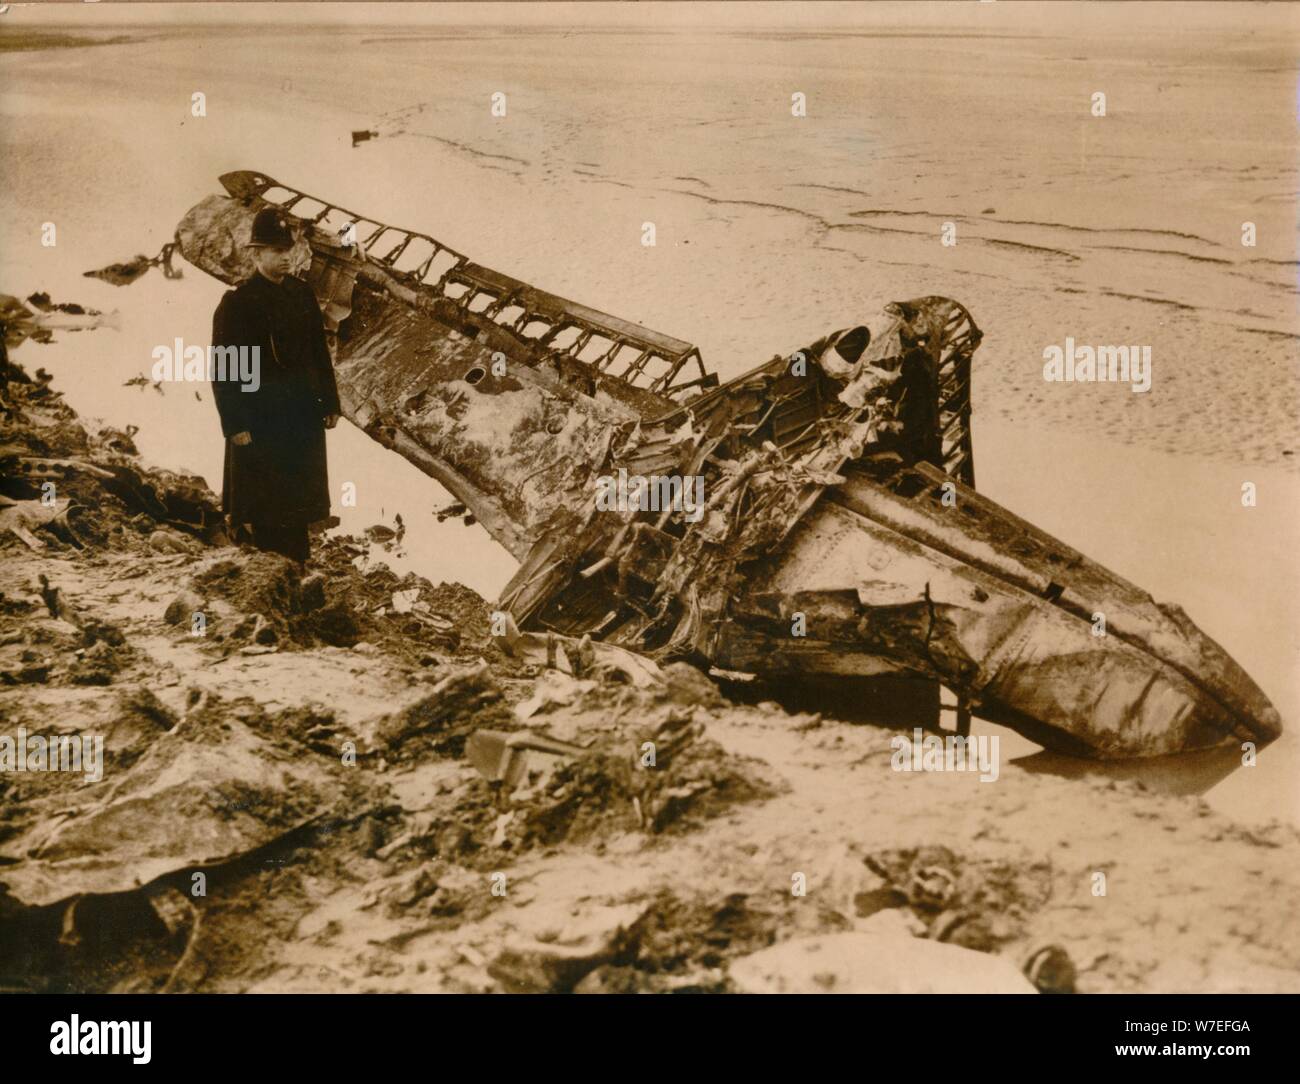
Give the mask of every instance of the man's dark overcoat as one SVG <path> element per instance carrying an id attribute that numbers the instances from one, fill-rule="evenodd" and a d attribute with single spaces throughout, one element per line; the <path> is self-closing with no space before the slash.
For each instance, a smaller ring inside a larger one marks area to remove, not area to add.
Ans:
<path id="1" fill-rule="evenodd" d="M 327 473 L 324 417 L 342 413 L 321 314 L 311 287 L 301 280 L 287 275 L 278 285 L 259 273 L 224 295 L 214 315 L 212 345 L 259 348 L 260 388 L 245 392 L 237 380 L 213 378 L 213 390 L 226 442 L 223 487 L 223 510 L 236 525 L 246 523 L 293 525 L 315 522 L 329 516 L 330 502 Z M 251 433 L 251 443 L 240 447 L 229 439 L 240 432 Z"/>

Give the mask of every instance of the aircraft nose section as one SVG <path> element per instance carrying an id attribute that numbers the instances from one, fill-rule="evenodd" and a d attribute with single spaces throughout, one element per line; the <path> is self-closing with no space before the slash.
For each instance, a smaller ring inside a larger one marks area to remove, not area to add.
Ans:
<path id="1" fill-rule="evenodd" d="M 1170 623 L 1181 641 L 1180 659 L 1186 659 L 1190 649 L 1191 663 L 1183 667 L 1205 696 L 1205 716 L 1221 719 L 1224 709 L 1232 716 L 1234 736 L 1264 744 L 1281 736 L 1283 724 L 1279 713 L 1250 675 L 1216 642 L 1199 629 L 1178 605 L 1160 602 L 1158 609 Z"/>
<path id="2" fill-rule="evenodd" d="M 986 690 L 1019 717 L 1033 720 L 1029 729 L 1016 727 L 1047 746 L 1065 748 L 1059 737 L 1083 743 L 1087 755 L 1103 758 L 1162 756 L 1249 741 L 1261 746 L 1276 739 L 1283 729 L 1279 713 L 1248 674 L 1216 643 L 1197 628 L 1179 608 L 1162 606 L 1163 618 L 1156 627 L 1147 624 L 1143 638 L 1102 637 L 1084 646 L 1077 635 L 1047 615 L 1036 615 L 1031 635 L 1026 623 L 1024 648 L 1003 666 Z M 1039 731 L 1035 723 L 1056 729 Z"/>

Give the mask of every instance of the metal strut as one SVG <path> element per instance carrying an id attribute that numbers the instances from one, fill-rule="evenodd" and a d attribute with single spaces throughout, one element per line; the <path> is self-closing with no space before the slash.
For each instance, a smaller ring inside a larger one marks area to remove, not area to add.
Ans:
<path id="1" fill-rule="evenodd" d="M 662 395 L 674 396 L 694 386 L 703 389 L 717 386 L 717 375 L 707 372 L 696 346 L 549 293 L 479 264 L 426 234 L 392 226 L 302 192 L 255 171 L 237 171 L 219 177 L 228 194 L 248 204 L 259 199 L 321 229 L 354 236 L 362 257 L 424 292 L 452 302 L 462 310 L 482 316 L 557 357 L 574 360 L 594 370 L 616 376 L 635 386 Z"/>

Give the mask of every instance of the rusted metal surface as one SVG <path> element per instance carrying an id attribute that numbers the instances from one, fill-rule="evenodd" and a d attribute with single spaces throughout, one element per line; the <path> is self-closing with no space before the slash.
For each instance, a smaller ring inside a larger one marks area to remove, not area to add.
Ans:
<path id="1" fill-rule="evenodd" d="M 718 387 L 693 346 L 544 293 L 478 266 L 427 237 L 355 216 L 254 173 L 224 176 L 229 197 L 210 197 L 189 212 L 176 235 L 185 258 L 228 282 L 250 272 L 243 249 L 253 215 L 270 198 L 298 218 L 299 256 L 336 339 L 336 369 L 345 411 L 355 423 L 445 485 L 522 564 L 499 601 L 521 628 L 592 637 L 650 655 L 761 675 L 893 675 L 939 681 L 979 713 L 1051 747 L 1092 756 L 1158 755 L 1243 740 L 1269 741 L 1282 729 L 1276 712 L 1250 678 L 1176 607 L 1166 605 L 975 492 L 969 419 L 971 359 L 981 335 L 966 309 L 948 298 L 928 297 L 893 304 L 867 325 L 839 331 Z M 647 499 L 601 500 L 650 479 Z M 347 221 L 358 223 L 355 246 L 338 233 Z"/>

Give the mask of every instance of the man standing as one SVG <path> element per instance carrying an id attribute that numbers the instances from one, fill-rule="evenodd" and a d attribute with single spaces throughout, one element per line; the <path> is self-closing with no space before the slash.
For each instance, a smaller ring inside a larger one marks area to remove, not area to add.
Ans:
<path id="1" fill-rule="evenodd" d="M 247 530 L 255 547 L 279 553 L 301 563 L 309 557 L 308 524 L 328 518 L 330 509 L 324 430 L 336 426 L 341 408 L 320 310 L 311 287 L 290 273 L 294 238 L 282 211 L 266 207 L 254 217 L 250 247 L 257 270 L 248 281 L 224 295 L 213 317 L 213 347 L 247 348 L 258 374 L 247 386 L 213 373 L 213 392 L 226 440 L 222 505 L 237 539 Z"/>

